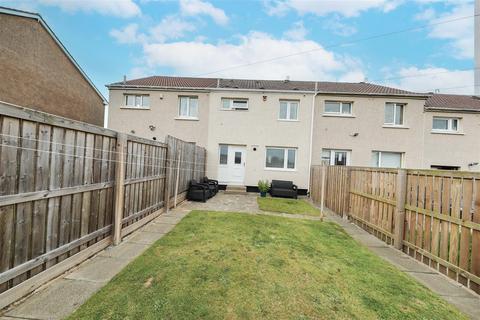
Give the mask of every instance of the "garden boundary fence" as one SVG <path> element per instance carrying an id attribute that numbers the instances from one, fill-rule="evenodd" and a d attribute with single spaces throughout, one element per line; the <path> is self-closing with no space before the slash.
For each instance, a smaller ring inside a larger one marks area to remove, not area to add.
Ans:
<path id="1" fill-rule="evenodd" d="M 480 173 L 470 172 L 426 170 L 373 168 L 338 166 L 311 166 L 311 177 L 310 194 L 313 202 L 349 219 L 353 222 L 382 240 L 480 294 Z"/>
<path id="2" fill-rule="evenodd" d="M 117 244 L 127 235 L 145 224 L 184 199 L 190 178 L 205 176 L 206 149 L 173 137 L 166 137 L 166 143 L 150 140 L 37 111 L 0 102 L 0 308 L 7 306 L 113 243 Z"/>

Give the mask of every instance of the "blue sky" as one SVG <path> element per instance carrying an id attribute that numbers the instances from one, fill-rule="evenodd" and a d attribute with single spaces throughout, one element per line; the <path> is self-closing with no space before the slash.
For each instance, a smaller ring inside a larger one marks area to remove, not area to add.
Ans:
<path id="1" fill-rule="evenodd" d="M 39 12 L 104 95 L 108 98 L 105 84 L 121 80 L 124 74 L 131 78 L 162 74 L 169 75 L 282 79 L 288 76 L 293 80 L 344 81 L 368 81 L 420 91 L 435 91 L 454 93 L 473 93 L 473 19 L 474 1 L 397 0 L 329 0 L 307 1 L 299 0 L 233 1 L 183 0 L 179 1 L 129 0 L 68 0 L 8 1 L 0 0 L 0 5 Z M 428 25 L 428 27 L 366 41 L 360 40 L 371 36 Z M 462 19 L 453 22 L 436 24 L 458 18 Z"/>

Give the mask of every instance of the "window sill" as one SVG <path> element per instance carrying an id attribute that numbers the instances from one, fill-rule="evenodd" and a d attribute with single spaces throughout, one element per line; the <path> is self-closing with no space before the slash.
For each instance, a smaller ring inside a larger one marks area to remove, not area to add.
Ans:
<path id="1" fill-rule="evenodd" d="M 277 121 L 286 122 L 299 122 L 298 118 L 297 120 L 282 119 L 277 119 Z"/>
<path id="2" fill-rule="evenodd" d="M 190 121 L 199 121 L 199 118 L 193 117 L 176 117 L 173 119 L 177 120 Z"/>
<path id="3" fill-rule="evenodd" d="M 351 114 L 341 114 L 327 113 L 323 113 L 322 116 L 325 117 L 332 117 L 349 118 L 356 118 L 356 116 Z"/>
<path id="4" fill-rule="evenodd" d="M 121 106 L 120 109 L 138 110 L 150 110 L 150 107 L 137 107 L 125 106 Z"/>
<path id="5" fill-rule="evenodd" d="M 464 135 L 464 133 L 462 132 L 456 132 L 444 131 L 436 130 L 432 130 L 431 133 L 434 134 L 452 135 Z"/>
<path id="6" fill-rule="evenodd" d="M 249 109 L 248 108 L 244 109 L 238 108 L 240 109 L 231 108 L 229 109 L 221 108 L 218 110 L 223 111 L 238 111 L 242 112 L 249 111 Z"/>
<path id="7" fill-rule="evenodd" d="M 267 171 L 279 171 L 290 172 L 294 172 L 298 171 L 296 169 L 292 169 L 278 168 L 273 168 L 265 167 L 264 170 Z"/>
<path id="8" fill-rule="evenodd" d="M 382 126 L 383 128 L 394 129 L 409 129 L 409 127 L 408 126 L 398 125 L 386 125 L 386 124 Z"/>

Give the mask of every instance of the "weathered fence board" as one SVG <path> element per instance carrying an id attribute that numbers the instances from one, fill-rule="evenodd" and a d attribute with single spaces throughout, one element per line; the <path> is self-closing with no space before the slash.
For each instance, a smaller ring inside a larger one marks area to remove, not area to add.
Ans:
<path id="1" fill-rule="evenodd" d="M 456 172 L 425 170 L 402 170 L 405 178 L 399 179 L 400 171 L 396 169 L 345 167 L 328 166 L 325 171 L 326 177 L 324 206 L 341 215 L 348 213 L 349 219 L 387 243 L 393 245 L 411 256 L 477 292 L 480 293 L 480 174 L 471 172 Z M 321 166 L 313 166 L 311 173 L 311 197 L 314 202 L 321 203 Z M 348 199 L 348 210 L 344 204 L 344 199 Z M 349 182 L 344 182 L 346 176 Z"/>
<path id="2" fill-rule="evenodd" d="M 23 108 L 0 102 L 0 309 L 32 291 L 43 283 L 62 273 L 112 243 L 114 229 L 116 244 L 122 238 L 159 215 L 165 207 L 165 200 L 182 192 L 173 204 L 183 199 L 191 179 L 204 177 L 205 173 L 206 149 L 169 136 L 169 144 L 150 140 Z M 169 155 L 178 155 L 180 160 L 168 159 Z M 172 190 L 175 180 L 179 181 L 178 188 Z M 121 156 L 118 147 L 118 143 L 123 145 Z M 165 196 L 169 186 L 171 191 L 170 197 Z"/>

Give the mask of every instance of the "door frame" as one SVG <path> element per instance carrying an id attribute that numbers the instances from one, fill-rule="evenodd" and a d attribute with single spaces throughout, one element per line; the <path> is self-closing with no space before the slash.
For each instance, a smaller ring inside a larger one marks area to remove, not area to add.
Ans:
<path id="1" fill-rule="evenodd" d="M 217 163 L 218 165 L 217 173 L 217 177 L 220 183 L 230 185 L 244 185 L 245 181 L 246 165 L 247 145 L 239 144 L 218 143 Z M 236 148 L 242 148 L 242 152 L 243 156 L 242 161 L 243 167 L 243 176 L 241 181 L 232 181 L 229 171 L 232 165 L 234 160 L 234 155 L 232 158 L 230 157 L 231 147 Z M 227 164 L 220 164 L 220 158 L 221 146 L 227 146 Z"/>

